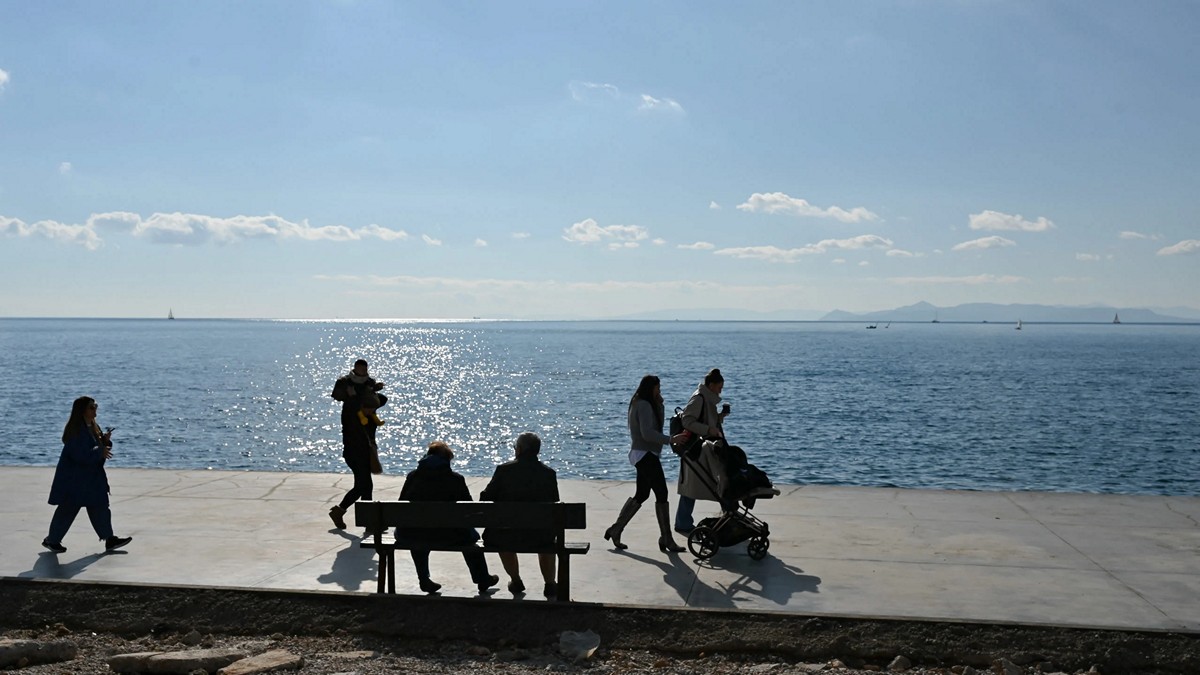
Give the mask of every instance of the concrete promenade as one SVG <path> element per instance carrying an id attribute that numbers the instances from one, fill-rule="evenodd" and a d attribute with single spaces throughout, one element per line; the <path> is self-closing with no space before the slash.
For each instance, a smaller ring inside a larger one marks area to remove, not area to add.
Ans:
<path id="1" fill-rule="evenodd" d="M 809 615 L 929 619 L 1200 632 L 1200 497 L 971 492 L 781 485 L 782 496 L 759 502 L 753 512 L 771 525 L 771 546 L 764 561 L 751 561 L 743 544 L 723 549 L 708 561 L 659 553 L 652 505 L 639 512 L 624 535 L 629 551 L 613 552 L 601 536 L 633 489 L 629 482 L 560 481 L 563 501 L 588 503 L 588 529 L 568 538 L 593 542 L 590 554 L 572 560 L 572 593 L 576 601 L 647 606 L 750 610 Z M 375 590 L 376 565 L 372 552 L 356 548 L 361 530 L 334 531 L 326 513 L 352 483 L 349 474 L 282 473 L 109 469 L 116 534 L 135 537 L 128 549 L 105 555 L 82 511 L 64 542 L 69 552 L 55 555 L 40 547 L 54 507 L 45 504 L 53 468 L 1 467 L 0 480 L 0 576 L 369 593 Z M 459 554 L 433 553 L 433 578 L 444 585 L 443 595 L 470 597 L 476 593 Z M 542 602 L 536 560 L 522 555 L 522 574 L 532 593 L 520 602 Z M 418 594 L 410 561 L 398 555 L 397 592 Z M 375 498 L 396 499 L 404 476 L 379 476 Z M 488 557 L 492 572 L 503 578 L 492 602 L 512 602 L 498 559 Z M 714 503 L 699 502 L 696 516 L 710 515 Z M 487 479 L 467 478 L 476 497 Z"/>

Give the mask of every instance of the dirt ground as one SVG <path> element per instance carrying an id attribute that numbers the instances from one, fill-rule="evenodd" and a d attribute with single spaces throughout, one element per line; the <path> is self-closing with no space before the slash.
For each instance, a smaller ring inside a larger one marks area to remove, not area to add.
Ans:
<path id="1" fill-rule="evenodd" d="M 457 652 L 483 654 L 505 649 L 550 650 L 564 631 L 593 631 L 600 636 L 602 646 L 594 663 L 638 662 L 649 662 L 658 672 L 748 672 L 699 665 L 698 658 L 759 666 L 754 672 L 790 672 L 789 664 L 845 663 L 846 672 L 884 668 L 900 654 L 915 666 L 910 672 L 962 672 L 966 665 L 985 672 L 1002 658 L 1028 672 L 1171 673 L 1200 673 L 1200 634 L 1114 631 L 1033 626 L 857 619 L 722 611 L 676 610 L 476 599 L 105 584 L 0 578 L 0 629 L 5 636 L 47 634 L 108 634 L 150 650 L 158 639 L 178 649 L 178 635 L 195 632 L 208 636 L 269 636 L 277 641 L 316 640 L 311 649 L 391 649 L 401 640 L 415 654 L 441 658 L 448 643 Z"/>

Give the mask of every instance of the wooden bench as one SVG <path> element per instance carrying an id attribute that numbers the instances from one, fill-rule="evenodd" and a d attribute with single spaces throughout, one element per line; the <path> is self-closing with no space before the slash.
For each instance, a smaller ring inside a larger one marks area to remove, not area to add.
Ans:
<path id="1" fill-rule="evenodd" d="M 479 545 L 473 546 L 485 552 L 552 553 L 557 556 L 557 600 L 570 601 L 570 555 L 588 553 L 591 544 L 566 542 L 565 534 L 566 529 L 582 529 L 586 527 L 585 503 L 473 502 L 444 502 L 360 501 L 355 504 L 355 519 L 356 525 L 376 534 L 361 541 L 359 547 L 375 549 L 379 559 L 378 592 L 395 594 L 395 550 L 414 548 L 406 542 L 398 542 L 390 535 L 394 528 L 485 528 L 489 527 L 554 530 L 554 544 L 547 548 L 498 548 Z M 432 545 L 428 550 L 445 551 L 463 551 L 468 547 Z"/>

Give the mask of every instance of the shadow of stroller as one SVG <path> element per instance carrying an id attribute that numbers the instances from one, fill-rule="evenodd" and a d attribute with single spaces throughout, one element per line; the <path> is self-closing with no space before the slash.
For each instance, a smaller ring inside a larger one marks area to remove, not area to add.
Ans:
<path id="1" fill-rule="evenodd" d="M 335 530 L 349 545 L 337 552 L 330 571 L 317 577 L 317 581 L 323 584 L 335 584 L 344 590 L 351 591 L 362 590 L 363 582 L 374 582 L 377 578 L 378 563 L 373 550 L 358 547 L 359 537 L 340 530 Z M 366 590 L 376 590 L 372 587 Z"/>
<path id="2" fill-rule="evenodd" d="M 663 573 L 663 578 L 667 585 L 674 589 L 687 605 L 694 594 L 702 589 L 719 598 L 724 598 L 724 602 L 707 606 L 718 608 L 735 608 L 731 598 L 717 595 L 714 589 L 710 589 L 699 580 L 696 570 L 686 562 L 686 558 L 680 555 L 672 555 L 666 560 L 646 557 L 633 553 L 628 550 L 620 550 L 615 553 L 659 568 Z"/>
<path id="3" fill-rule="evenodd" d="M 27 571 L 19 573 L 17 577 L 26 578 L 57 579 L 71 579 L 81 573 L 96 561 L 116 553 L 127 554 L 125 550 L 89 554 L 68 563 L 61 563 L 59 559 L 60 554 L 49 552 L 40 553 L 32 568 Z"/>
<path id="4" fill-rule="evenodd" d="M 724 593 L 731 603 L 734 597 L 740 595 L 751 595 L 760 597 L 781 606 L 788 605 L 795 593 L 819 593 L 820 577 L 804 574 L 802 569 L 788 564 L 776 557 L 769 555 L 761 561 L 754 561 L 747 555 L 725 555 L 698 562 L 700 566 L 711 569 L 737 573 L 742 575 L 724 588 Z"/>

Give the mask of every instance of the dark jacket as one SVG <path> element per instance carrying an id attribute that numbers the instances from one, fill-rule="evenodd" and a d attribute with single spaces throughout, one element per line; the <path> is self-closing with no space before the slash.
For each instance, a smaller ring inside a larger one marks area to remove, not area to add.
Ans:
<path id="1" fill-rule="evenodd" d="M 400 494 L 400 500 L 415 502 L 444 502 L 473 501 L 465 480 L 461 475 L 452 471 L 449 460 L 440 455 L 429 454 L 419 461 L 418 468 L 407 475 Z M 453 528 L 441 529 L 419 528 L 404 529 L 398 528 L 396 534 L 398 539 L 446 544 L 469 544 L 479 540 L 479 534 L 472 528 Z"/>
<path id="2" fill-rule="evenodd" d="M 102 444 L 86 426 L 65 444 L 57 464 L 48 500 L 49 504 L 87 507 L 109 506 L 109 487 L 104 466 L 106 461 Z"/>
<path id="3" fill-rule="evenodd" d="M 523 457 L 496 467 L 493 477 L 480 496 L 480 501 L 507 502 L 559 502 L 559 495 L 555 471 L 538 460 L 536 455 Z M 554 531 L 487 528 L 484 533 L 484 544 L 497 547 L 532 548 L 548 546 L 553 543 Z"/>
<path id="4" fill-rule="evenodd" d="M 375 425 L 363 426 L 357 414 L 362 407 L 362 396 L 369 392 L 377 391 L 377 383 L 371 377 L 362 383 L 354 383 L 351 372 L 336 381 L 330 397 L 342 402 L 341 420 L 343 443 L 343 455 L 353 468 L 356 461 L 363 467 L 370 456 L 375 444 Z M 379 393 L 380 405 L 386 403 L 386 397 Z"/>

